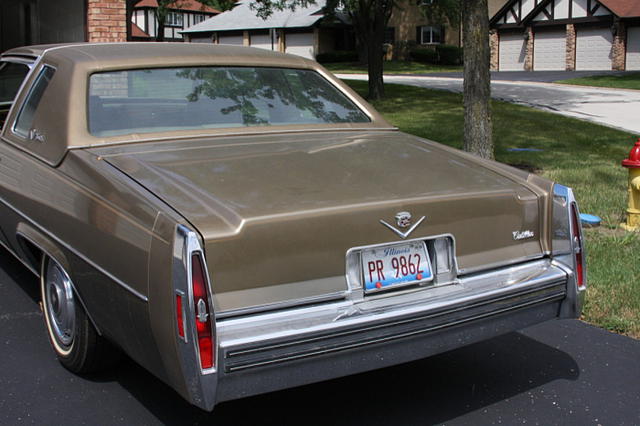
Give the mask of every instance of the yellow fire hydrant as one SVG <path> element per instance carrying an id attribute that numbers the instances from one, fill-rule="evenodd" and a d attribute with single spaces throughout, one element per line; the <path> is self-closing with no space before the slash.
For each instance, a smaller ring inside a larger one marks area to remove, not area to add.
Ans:
<path id="1" fill-rule="evenodd" d="M 628 191 L 629 197 L 627 212 L 627 222 L 620 225 L 626 230 L 640 232 L 640 137 L 630 152 L 628 158 L 622 161 L 622 166 L 629 169 Z"/>

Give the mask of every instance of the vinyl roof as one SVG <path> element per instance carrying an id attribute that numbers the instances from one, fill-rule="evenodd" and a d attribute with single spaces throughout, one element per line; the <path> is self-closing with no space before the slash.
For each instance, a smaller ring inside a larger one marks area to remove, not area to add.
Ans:
<path id="1" fill-rule="evenodd" d="M 55 61 L 62 61 L 93 70 L 106 69 L 127 69 L 139 67 L 150 67 L 215 64 L 236 65 L 270 65 L 301 68 L 310 68 L 314 67 L 315 62 L 300 57 L 262 49 L 234 46 L 194 43 L 136 42 L 123 42 L 119 43 L 72 43 L 28 46 L 11 49 L 4 52 L 2 56 L 44 56 Z"/>
<path id="2" fill-rule="evenodd" d="M 322 9 L 327 1 L 323 0 L 317 0 L 316 4 L 301 8 L 297 8 L 293 11 L 287 9 L 280 11 L 275 10 L 269 18 L 263 19 L 257 16 L 255 11 L 251 8 L 252 0 L 247 0 L 238 3 L 233 9 L 222 13 L 180 32 L 189 33 L 257 29 L 282 28 L 303 28 L 312 26 L 323 17 Z"/>

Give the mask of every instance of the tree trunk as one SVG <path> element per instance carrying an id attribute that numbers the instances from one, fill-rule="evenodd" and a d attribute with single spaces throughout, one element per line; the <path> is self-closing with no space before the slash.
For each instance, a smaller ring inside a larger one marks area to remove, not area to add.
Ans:
<path id="1" fill-rule="evenodd" d="M 165 26 L 165 18 L 161 19 L 158 15 L 157 20 L 157 26 L 156 41 L 159 42 L 163 42 L 164 40 Z"/>
<path id="2" fill-rule="evenodd" d="M 491 111 L 490 102 L 490 61 L 488 9 L 487 0 L 462 0 L 463 16 L 462 20 L 464 56 L 464 87 L 463 91 L 464 107 L 464 150 L 485 158 L 494 159 L 494 148 L 492 138 Z"/>
<path id="3" fill-rule="evenodd" d="M 368 100 L 376 100 L 381 99 L 384 95 L 383 72 L 383 38 L 374 30 L 367 47 L 368 53 L 368 87 L 369 91 L 368 96 Z"/>
<path id="4" fill-rule="evenodd" d="M 357 8 L 350 11 L 350 16 L 355 28 L 358 39 L 361 45 L 360 47 L 366 51 L 366 55 L 368 68 L 368 88 L 369 90 L 367 98 L 370 100 L 378 100 L 384 96 L 383 73 L 383 54 L 384 32 L 390 17 L 393 3 L 393 0 L 359 0 Z"/>

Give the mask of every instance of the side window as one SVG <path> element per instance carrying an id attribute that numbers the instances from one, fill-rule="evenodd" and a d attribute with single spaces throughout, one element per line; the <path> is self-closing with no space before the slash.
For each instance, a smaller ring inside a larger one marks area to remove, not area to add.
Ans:
<path id="1" fill-rule="evenodd" d="M 40 72 L 30 90 L 18 115 L 15 126 L 13 130 L 18 135 L 25 138 L 29 138 L 33 122 L 35 112 L 45 91 L 56 70 L 46 65 Z"/>
<path id="2" fill-rule="evenodd" d="M 6 62 L 0 62 L 0 129 L 2 127 L 19 89 L 29 70 L 28 66 L 20 63 Z"/>

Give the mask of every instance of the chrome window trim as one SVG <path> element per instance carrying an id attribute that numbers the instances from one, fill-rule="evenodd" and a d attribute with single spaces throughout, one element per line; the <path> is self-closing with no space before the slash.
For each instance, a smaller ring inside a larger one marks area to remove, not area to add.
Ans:
<path id="1" fill-rule="evenodd" d="M 210 138 L 220 138 L 246 136 L 255 136 L 285 134 L 335 132 L 355 131 L 364 132 L 387 131 L 400 131 L 395 127 L 360 127 L 349 128 L 351 127 L 339 128 L 328 127 L 326 128 L 298 129 L 262 130 L 254 131 L 248 130 L 244 132 L 204 133 L 179 135 L 158 137 L 152 137 L 121 140 L 117 140 L 110 142 L 100 142 L 92 144 L 83 145 L 68 147 L 69 150 L 107 147 L 121 145 L 127 145 L 148 142 L 161 142 L 165 141 L 172 142 L 183 140 Z M 92 138 L 99 139 L 92 135 Z"/>
<path id="2" fill-rule="evenodd" d="M 359 108 L 363 112 L 367 115 L 371 123 L 375 122 L 374 116 L 369 109 L 365 107 L 362 103 L 358 101 L 354 98 L 348 92 L 344 90 L 338 85 L 334 83 L 334 77 L 328 74 L 321 69 L 316 69 L 312 70 L 319 74 L 335 88 L 339 91 Z"/>
<path id="3" fill-rule="evenodd" d="M 37 74 L 31 83 L 28 91 L 21 103 L 18 111 L 13 118 L 12 124 L 10 128 L 11 134 L 23 141 L 28 141 L 33 128 L 29 130 L 29 134 L 25 137 L 16 131 L 17 123 L 26 105 L 33 93 L 35 86 L 47 68 L 53 70 L 52 79 L 57 71 L 57 67 L 46 64 L 41 64 L 39 63 L 37 67 L 35 66 L 24 80 L 25 82 L 31 77 L 31 73 L 37 70 Z M 48 84 L 44 90 L 43 95 L 47 92 Z M 23 91 L 22 85 L 19 90 L 19 93 Z M 37 111 L 41 98 L 36 107 Z"/>

